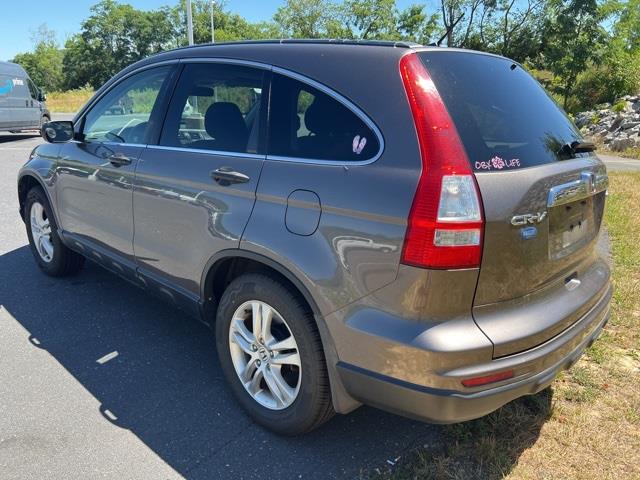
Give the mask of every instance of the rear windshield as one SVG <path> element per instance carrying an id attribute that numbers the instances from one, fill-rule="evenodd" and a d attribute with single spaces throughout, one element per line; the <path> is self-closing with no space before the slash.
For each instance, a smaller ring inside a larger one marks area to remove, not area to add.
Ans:
<path id="1" fill-rule="evenodd" d="M 474 171 L 503 171 L 539 165 L 566 159 L 566 155 L 557 153 L 566 145 L 582 138 L 570 120 L 534 79 L 520 66 L 506 59 L 473 53 L 437 51 L 419 53 L 420 58 L 431 76 L 456 126 Z"/>

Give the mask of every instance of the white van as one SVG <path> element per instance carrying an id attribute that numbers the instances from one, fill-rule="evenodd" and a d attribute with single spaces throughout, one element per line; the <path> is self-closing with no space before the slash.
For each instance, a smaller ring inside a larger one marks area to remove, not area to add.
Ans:
<path id="1" fill-rule="evenodd" d="M 50 121 L 51 115 L 46 106 L 44 92 L 37 88 L 24 69 L 18 64 L 0 61 L 0 131 L 18 132 L 24 130 L 39 130 L 43 123 Z"/>

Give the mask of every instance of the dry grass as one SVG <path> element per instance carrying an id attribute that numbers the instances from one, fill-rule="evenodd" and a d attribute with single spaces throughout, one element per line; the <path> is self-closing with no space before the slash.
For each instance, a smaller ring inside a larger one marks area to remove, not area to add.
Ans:
<path id="1" fill-rule="evenodd" d="M 562 373 L 551 387 L 535 396 L 522 398 L 483 418 L 462 424 L 438 427 L 441 440 L 433 445 L 425 445 L 410 454 L 393 469 L 370 475 L 387 479 L 468 479 L 640 479 L 640 180 L 640 174 L 612 174 L 610 192 L 605 219 L 612 244 L 614 263 L 613 281 L 615 286 L 611 320 L 602 336 L 570 371 Z"/>
<path id="2" fill-rule="evenodd" d="M 47 106 L 52 113 L 73 113 L 78 111 L 91 97 L 95 92 L 89 88 L 83 88 L 81 89 L 71 90 L 63 92 L 51 92 L 47 94 Z"/>
<path id="3" fill-rule="evenodd" d="M 604 143 L 601 137 L 592 138 L 588 139 L 595 143 L 597 147 L 597 153 L 603 153 L 603 154 L 634 159 L 640 159 L 640 147 L 630 147 L 622 151 L 614 151 L 608 148 Z"/>

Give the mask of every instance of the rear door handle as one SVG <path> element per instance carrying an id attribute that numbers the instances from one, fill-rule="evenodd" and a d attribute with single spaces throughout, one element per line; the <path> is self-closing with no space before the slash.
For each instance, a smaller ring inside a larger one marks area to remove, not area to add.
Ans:
<path id="1" fill-rule="evenodd" d="M 115 153 L 108 157 L 109 162 L 114 166 L 117 167 L 128 165 L 130 165 L 132 162 L 131 158 L 123 154 L 119 153 Z"/>
<path id="2" fill-rule="evenodd" d="M 250 177 L 242 173 L 238 172 L 234 170 L 230 167 L 221 167 L 211 172 L 211 178 L 218 183 L 223 186 L 227 186 L 231 184 L 246 183 L 250 180 Z"/>

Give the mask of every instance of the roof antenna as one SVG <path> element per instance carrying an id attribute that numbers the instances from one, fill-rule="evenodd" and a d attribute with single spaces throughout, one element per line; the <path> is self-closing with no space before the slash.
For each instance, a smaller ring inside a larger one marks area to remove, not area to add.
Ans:
<path id="1" fill-rule="evenodd" d="M 429 46 L 437 46 L 439 47 L 446 37 L 452 32 L 455 27 L 462 19 L 465 15 L 464 11 L 447 29 L 446 31 L 438 41 L 434 43 L 429 44 Z"/>

